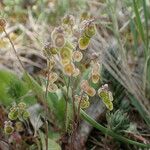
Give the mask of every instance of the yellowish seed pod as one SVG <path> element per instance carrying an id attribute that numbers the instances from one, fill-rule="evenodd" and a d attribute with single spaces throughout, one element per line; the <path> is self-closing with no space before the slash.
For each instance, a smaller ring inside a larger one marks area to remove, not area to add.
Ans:
<path id="1" fill-rule="evenodd" d="M 80 86 L 83 91 L 85 91 L 89 86 L 88 81 L 86 80 L 84 80 L 82 81 Z"/>
<path id="2" fill-rule="evenodd" d="M 56 84 L 52 83 L 51 82 L 48 86 L 48 91 L 52 93 L 56 92 L 58 90 L 58 86 Z"/>
<path id="3" fill-rule="evenodd" d="M 26 103 L 22 102 L 21 101 L 18 105 L 19 110 L 25 110 L 26 108 Z"/>
<path id="4" fill-rule="evenodd" d="M 62 65 L 66 65 L 70 63 L 72 61 L 69 59 L 62 59 L 61 61 Z"/>
<path id="5" fill-rule="evenodd" d="M 96 90 L 92 87 L 89 86 L 85 91 L 88 95 L 92 97 L 96 94 Z"/>
<path id="6" fill-rule="evenodd" d="M 83 95 L 80 103 L 80 107 L 83 109 L 85 109 L 89 107 L 90 105 L 89 99 L 88 95 Z"/>
<path id="7" fill-rule="evenodd" d="M 2 18 L 0 18 L 0 31 L 4 31 L 3 30 L 6 26 L 6 21 Z"/>
<path id="8" fill-rule="evenodd" d="M 89 84 L 87 80 L 83 80 L 81 83 L 81 89 L 90 96 L 93 97 L 96 93 L 96 92 L 94 88 L 89 86 Z"/>
<path id="9" fill-rule="evenodd" d="M 55 65 L 55 60 L 52 58 L 51 58 L 48 63 L 49 63 L 50 69 L 52 69 Z"/>
<path id="10" fill-rule="evenodd" d="M 101 69 L 100 66 L 101 65 L 97 62 L 93 62 L 92 67 L 92 73 L 95 74 L 99 74 Z"/>
<path id="11" fill-rule="evenodd" d="M 73 54 L 73 60 L 77 62 L 80 62 L 82 60 L 83 56 L 83 54 L 79 51 L 74 51 Z"/>
<path id="12" fill-rule="evenodd" d="M 77 77 L 80 73 L 80 70 L 77 68 L 75 68 L 73 75 L 73 77 Z"/>
<path id="13" fill-rule="evenodd" d="M 57 73 L 53 72 L 51 72 L 49 76 L 49 81 L 52 83 L 56 81 L 57 81 L 58 77 Z"/>
<path id="14" fill-rule="evenodd" d="M 78 44 L 80 49 L 83 50 L 87 49 L 87 47 L 88 47 L 90 42 L 90 38 L 89 38 L 85 36 L 81 36 L 79 39 Z"/>
<path id="15" fill-rule="evenodd" d="M 96 83 L 94 84 L 98 83 L 98 82 L 100 79 L 100 75 L 98 74 L 92 74 L 91 78 L 93 83 Z"/>
<path id="16" fill-rule="evenodd" d="M 19 121 L 15 123 L 15 128 L 17 132 L 21 132 L 24 131 L 23 123 Z"/>
<path id="17" fill-rule="evenodd" d="M 74 64 L 72 63 L 70 63 L 64 66 L 64 70 L 65 74 L 69 75 L 67 76 L 72 76 L 74 74 L 75 68 Z"/>

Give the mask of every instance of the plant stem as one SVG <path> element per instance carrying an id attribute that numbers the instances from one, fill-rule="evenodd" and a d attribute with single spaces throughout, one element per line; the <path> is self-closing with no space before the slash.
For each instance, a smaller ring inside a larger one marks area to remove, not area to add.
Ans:
<path id="1" fill-rule="evenodd" d="M 46 150 L 48 150 L 48 123 L 47 119 L 48 111 L 48 106 L 46 109 L 45 125 L 45 135 L 46 133 L 45 140 L 46 146 Z M 50 65 L 47 61 L 48 65 L 48 68 L 47 81 L 45 95 L 45 100 L 47 100 L 48 96 L 48 88 L 50 80 L 49 81 L 49 76 L 51 71 L 50 66 Z"/>
<path id="2" fill-rule="evenodd" d="M 78 106 L 77 110 L 78 108 L 77 120 L 77 124 L 79 122 L 80 112 L 81 103 L 84 93 L 84 91 L 82 91 L 80 100 Z"/>
<path id="3" fill-rule="evenodd" d="M 68 113 L 67 115 L 68 111 L 68 105 L 69 95 L 69 91 L 70 81 L 70 77 L 68 77 L 67 90 L 66 102 L 65 109 L 66 109 L 65 112 L 65 130 L 67 133 L 67 123 L 68 121 L 67 122 L 68 118 Z"/>
<path id="4" fill-rule="evenodd" d="M 12 41 L 9 36 L 9 35 L 5 29 L 4 27 L 3 30 L 6 35 L 6 36 L 8 39 L 10 43 L 15 54 L 23 70 L 26 72 L 22 62 L 20 59 L 18 54 Z"/>

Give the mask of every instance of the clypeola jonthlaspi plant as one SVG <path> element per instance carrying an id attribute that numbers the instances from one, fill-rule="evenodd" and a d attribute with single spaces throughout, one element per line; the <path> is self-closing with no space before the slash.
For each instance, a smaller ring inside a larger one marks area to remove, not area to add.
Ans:
<path id="1" fill-rule="evenodd" d="M 51 41 L 46 44 L 43 49 L 43 53 L 46 57 L 47 61 L 47 79 L 45 79 L 46 83 L 43 89 L 39 85 L 26 71 L 9 36 L 5 29 L 6 23 L 4 19 L 0 19 L 0 29 L 5 32 L 6 36 L 9 40 L 20 64 L 25 73 L 25 78 L 32 88 L 33 92 L 37 95 L 37 99 L 40 99 L 40 103 L 43 107 L 46 112 L 44 118 L 44 132 L 43 129 L 36 135 L 40 136 L 43 131 L 45 135 L 45 146 L 43 149 L 49 150 L 50 146 L 49 142 L 50 140 L 50 129 L 51 125 L 56 123 L 48 121 L 50 116 L 52 120 L 58 120 L 52 115 L 56 115 L 56 112 L 52 112 L 52 105 L 48 103 L 50 97 L 55 101 L 53 98 L 58 98 L 65 101 L 65 109 L 63 110 L 61 115 L 64 116 L 64 126 L 61 127 L 60 131 L 62 135 L 71 134 L 68 141 L 69 143 L 70 149 L 74 149 L 74 140 L 79 123 L 80 116 L 94 127 L 96 128 L 105 134 L 109 135 L 123 142 L 136 145 L 142 147 L 150 147 L 150 145 L 139 143 L 135 141 L 130 140 L 118 134 L 114 133 L 114 131 L 103 126 L 98 123 L 85 113 L 83 109 L 90 107 L 91 97 L 98 95 L 105 105 L 109 112 L 113 110 L 113 96 L 111 92 L 108 87 L 108 84 L 105 84 L 99 87 L 101 79 L 101 64 L 99 64 L 98 57 L 95 53 L 88 56 L 89 51 L 88 48 L 90 46 L 91 38 L 96 34 L 96 30 L 95 19 L 90 17 L 86 17 L 82 16 L 80 20 L 76 20 L 72 15 L 67 15 L 62 19 L 61 26 L 54 28 L 51 34 Z M 8 117 L 10 120 L 5 123 L 4 127 L 5 132 L 11 134 L 15 132 L 14 126 L 18 123 L 19 129 L 27 129 L 20 125 L 25 125 L 21 122 L 16 122 L 17 119 L 23 118 L 27 124 L 27 118 L 31 118 L 27 110 L 23 107 L 25 111 L 19 111 L 21 106 L 26 106 L 21 103 L 17 104 L 10 111 Z M 87 73 L 86 77 L 84 76 L 85 72 Z M 87 61 L 89 66 L 86 66 Z M 37 143 L 37 144 L 39 148 L 39 143 Z M 15 124 L 13 123 L 15 119 Z"/>

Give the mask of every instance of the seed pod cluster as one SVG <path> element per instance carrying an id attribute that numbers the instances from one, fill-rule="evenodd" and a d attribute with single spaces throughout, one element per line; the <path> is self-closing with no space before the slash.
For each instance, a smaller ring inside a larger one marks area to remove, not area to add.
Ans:
<path id="1" fill-rule="evenodd" d="M 56 72 L 51 72 L 49 75 L 49 82 L 50 82 L 48 86 L 48 91 L 52 93 L 56 92 L 58 88 L 58 86 L 53 82 L 56 82 L 58 78 L 58 76 Z"/>
<path id="2" fill-rule="evenodd" d="M 30 116 L 29 112 L 27 110 L 26 104 L 24 102 L 20 102 L 18 105 L 14 105 L 10 108 L 10 112 L 8 114 L 8 118 L 10 119 L 9 121 L 5 121 L 4 124 L 4 132 L 7 134 L 11 134 L 15 131 L 16 132 L 22 132 L 24 130 L 24 126 L 22 122 L 19 120 L 28 120 L 28 119 Z"/>
<path id="3" fill-rule="evenodd" d="M 11 121 L 5 121 L 4 124 L 4 132 L 7 134 L 12 134 L 14 132 L 14 128 Z"/>
<path id="4" fill-rule="evenodd" d="M 49 92 L 53 92 L 52 93 L 57 91 L 58 87 L 56 83 L 58 77 L 57 73 L 53 72 L 55 62 L 54 58 L 57 58 L 57 60 L 60 60 L 60 65 L 62 69 L 59 68 L 62 72 L 64 75 L 78 79 L 79 75 L 83 75 L 82 74 L 85 68 L 86 70 L 85 64 L 81 63 L 85 61 L 84 60 L 83 58 L 86 51 L 81 51 L 87 49 L 90 43 L 91 39 L 96 33 L 96 26 L 94 22 L 94 19 L 91 19 L 91 16 L 87 13 L 83 13 L 81 16 L 80 21 L 76 24 L 74 17 L 70 15 L 66 15 L 62 20 L 62 24 L 58 27 L 53 30 L 51 34 L 51 43 L 45 46 L 45 52 L 49 57 L 49 59 L 48 59 L 51 72 L 49 76 L 49 83 L 48 88 Z M 96 90 L 89 83 L 93 82 L 91 83 L 98 84 L 101 79 L 100 73 L 101 69 L 101 66 L 98 60 L 98 55 L 96 53 L 90 54 L 91 70 L 91 72 L 87 75 L 89 75 L 89 79 L 83 80 L 81 80 L 80 90 L 84 93 L 83 97 L 79 96 L 78 99 L 80 99 L 81 108 L 86 108 L 90 105 L 89 98 L 90 97 L 92 97 L 96 95 Z M 113 104 L 112 102 L 113 98 L 112 94 L 108 89 L 107 85 L 104 85 L 98 90 L 98 94 L 101 98 L 103 102 L 109 110 L 113 110 Z"/>
<path id="5" fill-rule="evenodd" d="M 90 105 L 89 99 L 88 95 L 84 94 L 81 99 L 81 105 L 80 105 L 82 109 L 88 108 Z"/>
<path id="6" fill-rule="evenodd" d="M 50 57 L 58 53 L 58 49 L 54 46 L 53 46 L 51 42 L 49 42 L 45 44 L 43 52 L 45 56 L 49 59 L 52 58 Z"/>
<path id="7" fill-rule="evenodd" d="M 90 105 L 89 98 L 90 97 L 86 94 L 82 95 L 83 96 L 79 95 L 81 96 L 76 95 L 76 97 L 75 97 L 78 103 L 79 105 L 80 103 L 80 108 L 85 109 L 89 107 Z"/>
<path id="8" fill-rule="evenodd" d="M 20 117 L 26 120 L 27 119 L 28 119 L 30 115 L 29 114 L 29 113 L 26 109 L 26 104 L 23 102 L 21 102 L 17 105 L 15 105 L 10 108 L 10 113 L 9 111 L 8 118 L 11 120 L 16 120 L 20 118 Z"/>
<path id="9" fill-rule="evenodd" d="M 113 102 L 112 104 L 113 98 L 112 94 L 108 89 L 108 85 L 107 84 L 103 85 L 98 91 L 98 94 L 100 98 L 101 98 L 103 102 L 110 111 L 113 110 Z"/>
<path id="10" fill-rule="evenodd" d="M 93 20 L 86 20 L 88 21 L 84 20 L 83 23 L 83 28 L 82 26 L 83 29 L 82 34 L 78 41 L 78 45 L 81 50 L 83 50 L 87 49 L 88 45 L 89 47 L 90 40 L 96 33 L 96 28 L 94 23 Z"/>

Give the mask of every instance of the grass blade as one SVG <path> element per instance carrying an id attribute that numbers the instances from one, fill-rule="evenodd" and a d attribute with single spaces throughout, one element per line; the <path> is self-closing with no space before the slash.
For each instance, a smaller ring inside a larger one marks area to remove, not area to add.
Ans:
<path id="1" fill-rule="evenodd" d="M 138 7 L 136 1 L 137 0 L 133 0 L 133 4 L 134 10 L 136 17 L 136 21 L 138 30 L 141 36 L 143 42 L 145 45 L 145 37 L 144 30 L 142 24 L 142 23 L 138 9 Z M 146 54 L 146 53 L 145 52 L 145 54 Z"/>

